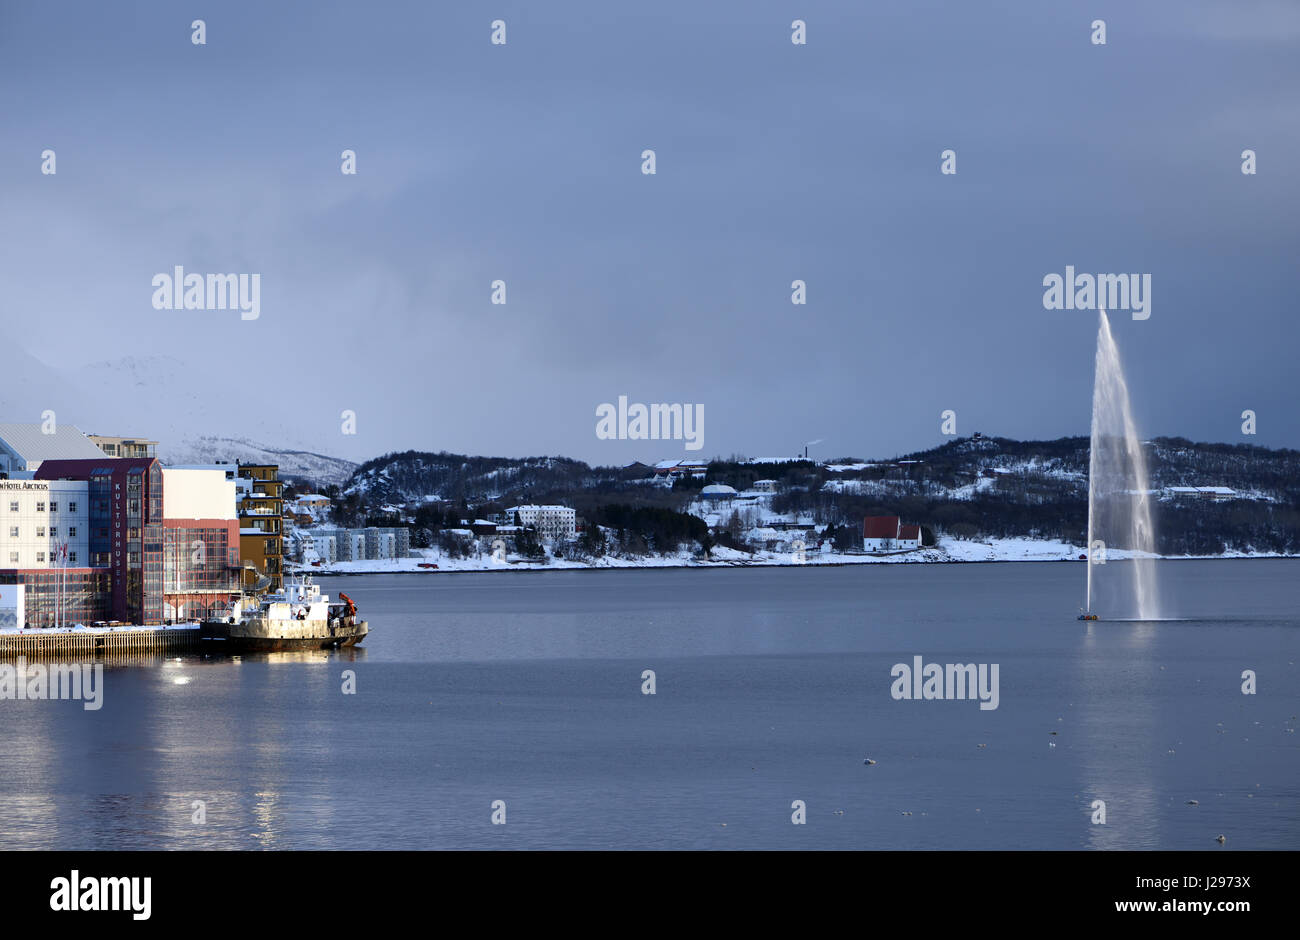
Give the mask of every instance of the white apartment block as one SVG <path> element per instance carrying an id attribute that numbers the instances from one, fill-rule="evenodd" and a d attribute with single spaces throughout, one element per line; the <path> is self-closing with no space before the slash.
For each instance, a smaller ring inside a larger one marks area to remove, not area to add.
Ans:
<path id="1" fill-rule="evenodd" d="M 574 509 L 557 505 L 523 505 L 507 508 L 504 513 L 506 524 L 514 524 L 517 516 L 519 525 L 534 527 L 541 538 L 552 539 L 573 539 L 576 534 L 576 513 Z"/>
<path id="2" fill-rule="evenodd" d="M 357 528 L 317 527 L 299 529 L 292 534 L 292 542 L 295 552 L 301 561 L 310 550 L 319 559 L 326 562 L 392 559 L 410 557 L 410 531 L 403 527 L 375 527 Z"/>
<path id="3" fill-rule="evenodd" d="M 338 560 L 336 536 L 322 533 L 317 535 L 306 534 L 303 541 L 304 555 L 309 551 L 314 555 L 316 559 L 326 564 L 331 564 Z"/>
<path id="4" fill-rule="evenodd" d="M 88 483 L 82 481 L 0 480 L 0 569 L 35 569 L 59 566 L 58 548 L 66 541 L 68 549 L 65 567 L 90 567 Z"/>
<path id="5" fill-rule="evenodd" d="M 338 560 L 336 537 L 332 531 L 299 529 L 289 535 L 289 540 L 295 558 L 304 562 L 319 561 L 329 565 Z"/>

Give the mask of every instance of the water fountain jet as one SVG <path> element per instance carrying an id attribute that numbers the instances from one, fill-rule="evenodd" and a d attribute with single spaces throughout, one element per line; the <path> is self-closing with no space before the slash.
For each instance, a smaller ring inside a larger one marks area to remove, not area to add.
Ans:
<path id="1" fill-rule="evenodd" d="M 1151 510 L 1151 493 L 1145 456 L 1132 414 L 1127 384 L 1105 309 L 1099 311 L 1090 447 L 1087 570 L 1084 612 L 1079 619 L 1097 619 L 1101 612 L 1109 619 L 1159 620 L 1159 602 L 1154 565 L 1155 539 Z M 1128 553 L 1132 559 L 1118 562 L 1106 555 L 1119 549 Z"/>

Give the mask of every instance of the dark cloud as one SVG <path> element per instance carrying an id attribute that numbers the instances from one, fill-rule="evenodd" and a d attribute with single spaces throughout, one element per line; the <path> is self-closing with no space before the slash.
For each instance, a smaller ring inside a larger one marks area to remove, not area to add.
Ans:
<path id="1" fill-rule="evenodd" d="M 786 453 L 817 437 L 823 454 L 885 456 L 938 443 L 941 411 L 956 409 L 959 430 L 1046 438 L 1087 432 L 1095 313 L 1042 309 L 1043 275 L 1064 270 L 1152 273 L 1152 318 L 1114 320 L 1143 432 L 1238 441 L 1241 410 L 1259 413 L 1258 443 L 1295 447 L 1300 434 L 1294 391 L 1296 230 L 1300 19 L 1293 4 L 1209 2 L 1046 4 L 665 3 L 627 9 L 608 3 L 226 5 L 194 14 L 170 4 L 11 6 L 0 13 L 0 201 L 6 208 L 0 255 L 6 337 L 57 370 L 129 356 L 179 359 L 230 412 L 226 433 L 283 397 L 255 427 L 281 427 L 294 444 L 354 458 L 411 446 L 497 454 L 561 453 L 607 463 L 685 454 L 677 443 L 598 441 L 595 407 L 618 399 L 705 404 L 705 454 Z M 261 272 L 263 315 L 152 310 L 150 277 L 180 264 L 192 271 Z M 123 433 L 153 434 L 168 398 L 137 382 L 113 404 Z M 340 437 L 338 412 L 357 410 L 359 436 Z M 507 19 L 508 46 L 489 45 L 489 22 Z M 192 17 L 206 17 L 207 46 L 189 44 Z M 808 21 L 808 46 L 788 42 L 793 17 Z M 57 149 L 58 176 L 39 174 L 39 153 Z M 358 176 L 338 173 L 343 148 L 358 152 Z M 1240 174 L 1240 151 L 1257 150 L 1259 175 Z M 939 175 L 943 149 L 958 151 L 958 175 Z M 657 150 L 658 175 L 638 172 L 644 148 Z M 793 279 L 807 281 L 808 305 L 789 304 Z M 506 280 L 508 304 L 489 304 L 489 284 Z M 1107 20 L 1107 45 L 1089 43 L 1094 18 Z"/>

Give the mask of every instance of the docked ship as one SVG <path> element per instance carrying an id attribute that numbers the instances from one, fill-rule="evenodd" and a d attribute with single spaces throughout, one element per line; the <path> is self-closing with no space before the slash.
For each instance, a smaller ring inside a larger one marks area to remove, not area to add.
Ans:
<path id="1" fill-rule="evenodd" d="M 257 598 L 244 596 L 220 619 L 205 621 L 201 626 L 201 645 L 205 651 L 232 653 L 332 648 L 354 646 L 368 635 L 368 622 L 358 619 L 356 605 L 347 594 L 340 592 L 339 601 L 332 603 L 307 574 L 278 591 Z"/>

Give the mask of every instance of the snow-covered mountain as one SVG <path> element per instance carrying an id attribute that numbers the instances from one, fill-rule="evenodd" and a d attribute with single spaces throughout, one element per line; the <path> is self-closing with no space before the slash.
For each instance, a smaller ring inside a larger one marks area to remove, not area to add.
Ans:
<path id="1" fill-rule="evenodd" d="M 297 431 L 290 416 L 266 406 L 268 386 L 261 382 L 238 382 L 213 374 L 210 366 L 201 367 L 170 355 L 130 356 L 93 363 L 66 372 L 67 385 L 83 389 L 76 424 L 90 433 L 145 436 L 173 446 L 199 434 L 222 436 L 235 440 L 246 439 L 279 442 L 280 447 L 308 449 L 312 443 Z M 274 376 L 267 376 L 271 386 L 275 384 Z"/>
<path id="2" fill-rule="evenodd" d="M 85 433 L 142 437 L 158 441 L 159 457 L 167 464 L 210 463 L 218 460 L 278 464 L 285 479 L 309 479 L 321 485 L 346 482 L 357 466 L 354 462 L 313 451 L 313 437 L 295 424 L 294 416 L 265 407 L 267 386 L 254 383 L 232 383 L 178 357 L 167 355 L 132 356 L 57 369 L 17 346 L 8 346 L 3 355 L 4 382 L 0 410 L 3 420 L 34 423 L 44 420 L 44 412 L 53 410 L 59 423 L 73 424 Z"/>
<path id="3" fill-rule="evenodd" d="M 230 462 L 278 464 L 281 479 L 308 480 L 320 485 L 343 484 L 351 477 L 357 465 L 353 462 L 312 452 L 270 446 L 247 439 L 212 436 L 201 436 L 181 440 L 174 444 L 160 444 L 158 457 L 167 465 L 212 463 L 219 460 Z"/>
<path id="4" fill-rule="evenodd" d="M 344 490 L 373 503 L 418 503 L 430 499 L 484 502 L 508 497 L 523 498 L 584 489 L 593 484 L 593 470 L 583 462 L 559 457 L 502 458 L 411 451 L 372 459 L 359 466 Z M 610 471 L 598 474 L 601 481 L 607 481 Z"/>

